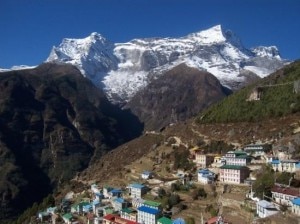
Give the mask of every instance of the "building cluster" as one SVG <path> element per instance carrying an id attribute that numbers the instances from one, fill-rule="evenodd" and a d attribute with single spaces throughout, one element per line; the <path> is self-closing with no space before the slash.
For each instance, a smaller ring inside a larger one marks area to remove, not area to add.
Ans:
<path id="1" fill-rule="evenodd" d="M 251 172 L 260 168 L 262 164 L 269 164 L 275 172 L 283 172 L 292 173 L 296 176 L 300 176 L 300 161 L 289 158 L 290 156 L 281 150 L 275 157 L 271 152 L 271 145 L 255 144 L 244 146 L 243 150 L 235 151 L 230 151 L 223 155 L 204 154 L 202 150 L 193 148 L 192 152 L 194 155 L 194 161 L 199 169 L 198 172 L 198 182 L 204 184 L 210 184 L 216 182 L 227 184 L 252 184 L 255 179 L 251 177 Z M 300 217 L 300 188 L 293 188 L 288 185 L 283 185 L 275 184 L 271 191 L 273 196 L 268 200 L 260 200 L 257 198 L 251 198 L 256 199 L 256 212 L 259 218 L 264 218 L 277 213 L 278 213 L 282 206 L 286 206 L 290 211 Z"/>
<path id="2" fill-rule="evenodd" d="M 89 192 L 90 198 L 81 198 L 80 201 L 74 199 L 73 195 L 68 195 L 62 202 L 59 208 L 51 207 L 39 213 L 38 217 L 42 222 L 46 219 L 51 220 L 54 224 L 59 217 L 63 222 L 68 224 L 83 223 L 97 224 L 101 223 L 106 224 L 169 224 L 173 223 L 177 224 L 184 223 L 184 219 L 178 219 L 172 220 L 170 214 L 167 215 L 163 210 L 161 203 L 144 199 L 144 195 L 149 191 L 149 187 L 143 184 L 137 183 L 131 183 L 125 189 L 120 189 L 109 187 L 99 187 L 95 184 L 91 185 Z M 222 155 L 205 154 L 199 149 L 195 148 L 191 150 L 193 160 L 198 167 L 197 176 L 198 183 L 203 184 L 213 184 L 217 182 L 221 184 L 240 185 L 238 184 L 251 185 L 255 179 L 250 173 L 255 170 L 259 170 L 264 163 L 269 165 L 277 172 L 288 172 L 295 173 L 300 172 L 300 161 L 294 160 L 283 154 L 277 155 L 270 155 L 271 149 L 270 145 L 247 145 L 242 150 L 230 151 Z M 272 198 L 262 199 L 254 198 L 252 193 L 249 198 L 256 200 L 256 212 L 259 218 L 264 218 L 278 213 L 281 207 L 285 206 L 294 214 L 300 216 L 300 188 L 293 188 L 288 185 L 281 185 L 275 184 L 271 190 Z M 141 175 L 141 179 L 146 180 L 153 177 L 153 173 L 145 170 Z M 219 223 L 213 220 L 221 220 L 222 216 L 218 216 L 212 218 L 210 223 Z M 57 210 L 61 211 L 58 214 Z"/>
<path id="3" fill-rule="evenodd" d="M 183 219 L 179 218 L 173 220 L 170 218 L 164 215 L 161 203 L 143 199 L 143 197 L 149 189 L 146 185 L 135 183 L 127 185 L 126 189 L 118 189 L 107 186 L 99 188 L 97 184 L 92 184 L 89 190 L 89 198 L 81 198 L 79 202 L 76 202 L 76 198 L 72 195 L 64 198 L 59 208 L 55 207 L 50 207 L 45 210 L 38 213 L 38 217 L 42 223 L 48 221 L 55 224 L 59 218 L 66 224 L 77 224 L 81 223 L 96 224 L 104 223 L 105 224 L 182 224 L 186 223 Z M 143 179 L 151 178 L 151 172 L 145 172 L 141 174 Z"/>

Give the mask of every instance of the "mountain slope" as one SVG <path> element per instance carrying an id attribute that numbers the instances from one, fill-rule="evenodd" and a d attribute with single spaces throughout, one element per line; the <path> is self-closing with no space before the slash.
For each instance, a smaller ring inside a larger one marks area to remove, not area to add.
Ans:
<path id="1" fill-rule="evenodd" d="M 230 30 L 224 31 L 219 24 L 209 29 L 195 33 L 179 38 L 155 38 L 135 39 L 126 43 L 121 43 L 113 44 L 97 33 L 92 33 L 90 36 L 83 39 L 64 39 L 62 43 L 57 47 L 54 46 L 47 61 L 52 61 L 69 63 L 76 66 L 90 79 L 99 87 L 103 87 L 109 99 L 113 102 L 122 104 L 129 101 L 139 90 L 147 86 L 151 80 L 178 65 L 183 63 L 201 70 L 207 71 L 216 76 L 222 84 L 234 89 L 240 88 L 250 79 L 264 77 L 284 65 L 286 61 L 281 59 L 278 49 L 274 46 L 270 47 L 259 47 L 251 49 L 246 49 L 242 44 L 238 37 Z"/>
<path id="2" fill-rule="evenodd" d="M 150 130 L 158 130 L 170 124 L 185 120 L 197 114 L 202 110 L 212 104 L 219 101 L 230 93 L 230 91 L 226 90 L 214 76 L 206 72 L 200 71 L 198 69 L 186 66 L 184 63 L 175 67 L 149 83 L 147 87 L 139 91 L 129 102 L 126 106 L 130 108 L 133 113 L 138 116 L 145 125 L 145 129 Z"/>
<path id="3" fill-rule="evenodd" d="M 199 115 L 198 122 L 203 123 L 230 122 L 245 121 L 259 121 L 273 117 L 279 117 L 298 112 L 300 111 L 300 61 L 297 61 L 288 65 L 267 77 L 233 94 L 219 103 L 213 106 Z"/>
<path id="4" fill-rule="evenodd" d="M 70 65 L 44 64 L 35 69 L 31 69 L 0 73 L 0 159 L 1 163 L 0 172 L 0 220 L 11 218 L 33 203 L 40 200 L 54 190 L 56 186 L 68 180 L 111 149 L 139 135 L 143 128 L 137 119 L 125 110 L 121 111 L 118 107 L 113 105 L 106 99 L 105 95 L 88 80 L 83 77 L 79 70 Z"/>

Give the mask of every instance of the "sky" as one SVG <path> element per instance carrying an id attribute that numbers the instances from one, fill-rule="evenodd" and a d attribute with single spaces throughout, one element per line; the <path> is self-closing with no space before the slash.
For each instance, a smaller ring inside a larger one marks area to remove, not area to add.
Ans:
<path id="1" fill-rule="evenodd" d="M 93 32 L 98 32 L 113 42 L 126 42 L 135 38 L 158 37 L 180 37 L 221 24 L 224 30 L 229 29 L 238 35 L 245 47 L 249 48 L 257 46 L 269 46 L 274 45 L 278 47 L 282 57 L 287 59 L 294 60 L 300 58 L 300 0 L 176 0 L 0 0 L 0 68 L 9 68 L 15 65 L 37 65 L 46 60 L 53 46 L 58 46 L 64 38 L 85 38 Z"/>

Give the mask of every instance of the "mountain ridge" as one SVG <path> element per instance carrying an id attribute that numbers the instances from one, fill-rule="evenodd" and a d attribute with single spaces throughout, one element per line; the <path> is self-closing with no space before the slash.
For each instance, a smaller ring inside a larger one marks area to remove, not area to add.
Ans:
<path id="1" fill-rule="evenodd" d="M 0 171 L 0 222 L 17 216 L 25 209 L 33 203 L 38 202 L 54 190 L 61 184 L 71 179 L 77 172 L 81 171 L 110 150 L 127 141 L 140 135 L 143 127 L 135 116 L 111 103 L 106 98 L 104 93 L 93 85 L 90 80 L 84 78 L 76 67 L 66 64 L 61 65 L 48 63 L 41 65 L 34 69 L 30 69 L 5 72 L 0 74 L 0 160 L 1 164 Z"/>
<path id="2" fill-rule="evenodd" d="M 149 79 L 157 77 L 176 66 L 180 64 L 185 63 L 189 66 L 212 73 L 220 80 L 222 85 L 229 87 L 234 90 L 244 86 L 247 78 L 240 73 L 252 72 L 259 78 L 267 75 L 286 64 L 286 60 L 282 59 L 276 47 L 261 47 L 250 49 L 246 49 L 242 44 L 239 38 L 230 30 L 224 31 L 220 24 L 209 29 L 193 33 L 183 37 L 177 38 L 154 38 L 134 39 L 125 43 L 114 43 L 108 42 L 101 34 L 93 33 L 88 37 L 81 39 L 66 39 L 57 47 L 53 48 L 47 61 L 70 63 L 78 67 L 95 85 L 104 89 L 108 97 L 112 102 L 123 104 L 127 102 L 141 89 L 148 85 Z"/>

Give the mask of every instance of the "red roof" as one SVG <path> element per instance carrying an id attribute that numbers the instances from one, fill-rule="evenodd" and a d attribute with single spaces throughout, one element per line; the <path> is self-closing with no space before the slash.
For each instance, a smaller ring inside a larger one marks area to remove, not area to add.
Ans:
<path id="1" fill-rule="evenodd" d="M 104 215 L 103 219 L 110 221 L 116 224 L 138 224 L 137 222 L 131 221 L 120 217 L 120 216 L 113 214 L 109 214 L 105 216 Z"/>
<path id="2" fill-rule="evenodd" d="M 295 197 L 300 197 L 300 188 L 283 187 L 278 186 L 274 186 L 271 190 L 272 192 L 281 193 L 286 195 L 297 196 Z"/>
<path id="3" fill-rule="evenodd" d="M 114 220 L 116 216 L 117 215 L 111 214 L 109 214 L 105 216 L 102 218 L 110 221 L 114 221 Z"/>
<path id="4" fill-rule="evenodd" d="M 208 222 L 205 223 L 210 224 L 216 224 L 219 218 L 219 216 L 214 216 L 216 217 L 213 217 L 206 221 Z M 228 221 L 226 220 L 222 218 L 222 219 L 224 223 L 224 224 L 228 224 L 230 222 L 226 222 Z"/>

